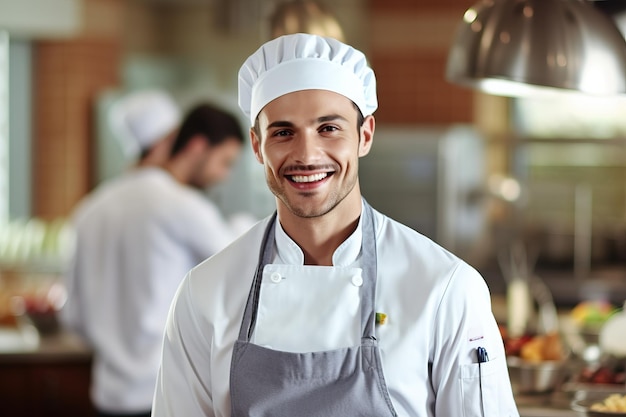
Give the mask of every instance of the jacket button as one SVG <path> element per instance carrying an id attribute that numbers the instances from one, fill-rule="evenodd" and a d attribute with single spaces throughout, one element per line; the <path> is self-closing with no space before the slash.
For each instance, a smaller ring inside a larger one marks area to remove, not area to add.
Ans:
<path id="1" fill-rule="evenodd" d="M 354 275 L 351 280 L 353 285 L 358 287 L 362 286 L 363 282 L 363 278 L 359 275 Z"/>
<path id="2" fill-rule="evenodd" d="M 277 283 L 281 282 L 282 278 L 281 274 L 277 272 L 275 272 L 270 275 L 270 280 L 275 283 Z"/>

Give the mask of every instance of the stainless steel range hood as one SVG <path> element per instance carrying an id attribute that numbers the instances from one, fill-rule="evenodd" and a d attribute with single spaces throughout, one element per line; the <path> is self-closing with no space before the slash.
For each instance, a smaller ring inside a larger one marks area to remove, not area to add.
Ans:
<path id="1" fill-rule="evenodd" d="M 579 0 L 481 0 L 465 12 L 449 54 L 446 72 L 447 79 L 454 83 L 495 94 L 513 96 L 536 94 L 546 88 L 575 91 L 596 95 L 626 94 L 626 41 L 614 21 L 591 2 Z"/>

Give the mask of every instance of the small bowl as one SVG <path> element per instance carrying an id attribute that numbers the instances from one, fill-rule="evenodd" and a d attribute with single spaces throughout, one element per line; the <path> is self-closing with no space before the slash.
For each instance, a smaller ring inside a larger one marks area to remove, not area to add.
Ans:
<path id="1" fill-rule="evenodd" d="M 548 361 L 534 362 L 526 361 L 518 357 L 508 356 L 507 362 L 511 383 L 514 393 L 526 394 L 545 393 L 555 390 L 559 385 L 563 383 L 567 375 L 568 363 L 566 359 L 558 361 Z"/>
<path id="2" fill-rule="evenodd" d="M 626 417 L 626 411 L 622 412 L 601 411 L 591 410 L 591 406 L 596 403 L 601 402 L 612 393 L 605 393 L 601 395 L 596 394 L 588 396 L 583 399 L 577 399 L 571 402 L 571 409 L 577 412 L 582 417 Z M 626 390 L 621 392 L 614 392 L 621 395 L 626 395 Z"/>

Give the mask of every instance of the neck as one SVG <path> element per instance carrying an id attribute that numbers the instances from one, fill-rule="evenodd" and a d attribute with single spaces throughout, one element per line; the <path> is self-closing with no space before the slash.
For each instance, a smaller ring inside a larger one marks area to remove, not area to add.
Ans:
<path id="1" fill-rule="evenodd" d="M 182 184 L 191 184 L 195 176 L 202 165 L 202 156 L 198 154 L 194 154 L 189 152 L 184 152 L 167 161 L 163 167 L 175 180 Z"/>
<path id="2" fill-rule="evenodd" d="M 200 137 L 197 136 L 192 138 L 182 150 L 174 156 L 169 158 L 163 165 L 164 169 L 170 173 L 175 180 L 182 184 L 186 184 L 191 185 L 198 172 L 202 169 L 209 147 L 209 145 Z"/>
<path id="3" fill-rule="evenodd" d="M 164 165 L 164 169 L 178 182 L 182 184 L 187 184 L 191 177 L 191 173 L 190 166 L 179 162 L 181 160 L 171 160 Z"/>
<path id="4" fill-rule="evenodd" d="M 290 212 L 287 207 L 279 203 L 278 208 L 278 217 L 284 230 L 298 245 L 304 253 L 304 264 L 309 265 L 332 266 L 332 257 L 335 251 L 356 229 L 361 213 L 361 198 L 359 193 L 355 193 L 355 196 L 348 196 L 328 213 L 320 217 L 306 218 L 299 217 Z"/>

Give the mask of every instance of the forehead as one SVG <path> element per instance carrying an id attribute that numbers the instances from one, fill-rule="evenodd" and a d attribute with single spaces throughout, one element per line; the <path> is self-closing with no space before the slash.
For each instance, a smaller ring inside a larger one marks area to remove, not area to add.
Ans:
<path id="1" fill-rule="evenodd" d="M 348 120 L 356 119 L 357 115 L 356 110 L 352 101 L 343 95 L 331 91 L 323 90 L 303 90 L 286 94 L 275 99 L 268 103 L 261 111 L 258 117 L 261 124 L 268 124 L 278 120 L 282 120 L 295 121 L 303 118 L 312 120 L 331 114 L 336 114 L 341 116 Z"/>

